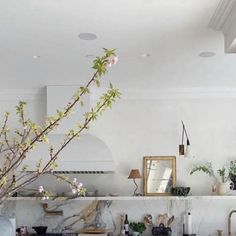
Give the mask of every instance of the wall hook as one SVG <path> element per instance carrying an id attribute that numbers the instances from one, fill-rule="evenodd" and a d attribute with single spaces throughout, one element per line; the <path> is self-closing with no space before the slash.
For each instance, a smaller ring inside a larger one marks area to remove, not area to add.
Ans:
<path id="1" fill-rule="evenodd" d="M 42 204 L 44 211 L 47 215 L 53 215 L 54 216 L 58 215 L 62 216 L 63 215 L 63 211 L 62 210 L 60 211 L 56 211 L 48 210 L 48 205 L 49 204 L 46 203 Z"/>

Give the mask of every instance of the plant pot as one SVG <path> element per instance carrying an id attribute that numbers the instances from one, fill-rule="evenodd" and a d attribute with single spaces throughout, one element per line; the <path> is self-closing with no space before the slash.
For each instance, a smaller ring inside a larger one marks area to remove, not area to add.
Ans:
<path id="1" fill-rule="evenodd" d="M 138 236 L 139 234 L 139 232 L 133 231 L 132 234 L 134 236 Z"/>
<path id="2" fill-rule="evenodd" d="M 217 188 L 218 195 L 225 195 L 229 194 L 233 187 L 234 187 L 234 183 L 230 181 L 228 181 L 224 183 L 218 183 Z"/>
<path id="3" fill-rule="evenodd" d="M 33 227 L 32 227 L 36 232 L 38 235 L 43 235 L 41 236 L 45 235 L 48 227 L 46 226 L 35 226 Z"/>
<path id="4" fill-rule="evenodd" d="M 0 223 L 1 235 L 8 236 L 14 235 L 15 231 L 14 233 L 13 227 L 9 219 L 6 217 L 2 215 L 0 215 Z"/>
<path id="5" fill-rule="evenodd" d="M 189 187 L 175 187 L 171 188 L 171 193 L 175 196 L 187 196 L 189 193 L 191 188 Z"/>
<path id="6" fill-rule="evenodd" d="M 232 189 L 232 190 L 236 190 L 236 175 L 230 174 L 230 179 L 233 183 L 234 185 Z"/>

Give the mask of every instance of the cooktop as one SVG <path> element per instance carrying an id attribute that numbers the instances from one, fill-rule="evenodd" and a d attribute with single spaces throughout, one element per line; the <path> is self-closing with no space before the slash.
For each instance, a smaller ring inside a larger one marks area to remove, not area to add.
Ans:
<path id="1" fill-rule="evenodd" d="M 57 234 L 53 233 L 47 233 L 42 235 L 43 236 L 62 236 L 62 234 L 60 233 L 55 233 Z M 30 234 L 30 236 L 39 236 L 39 234 Z M 40 234 L 40 236 L 41 236 L 41 235 Z M 63 236 L 64 236 L 64 235 L 63 234 Z"/>
<path id="2" fill-rule="evenodd" d="M 42 235 L 43 236 L 62 236 L 62 234 L 60 233 L 54 234 L 56 233 L 47 233 Z M 30 234 L 30 236 L 42 236 L 38 234 L 37 234 Z M 64 235 L 63 234 L 63 236 L 64 236 Z"/>
<path id="3" fill-rule="evenodd" d="M 30 234 L 30 236 L 77 236 L 77 234 L 75 233 L 63 233 L 65 234 L 59 233 L 47 233 L 43 235 L 35 234 Z"/>

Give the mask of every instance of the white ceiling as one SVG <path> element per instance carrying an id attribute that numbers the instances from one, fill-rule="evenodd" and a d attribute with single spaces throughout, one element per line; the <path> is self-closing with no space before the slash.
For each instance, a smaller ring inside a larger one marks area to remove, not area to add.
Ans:
<path id="1" fill-rule="evenodd" d="M 21 88 L 25 89 L 38 88 L 46 85 L 59 84 L 81 84 L 91 74 L 90 65 L 92 58 L 86 58 L 87 54 L 100 54 L 103 47 L 116 48 L 120 59 L 119 64 L 111 70 L 109 77 L 119 88 L 142 89 L 149 89 L 195 87 L 225 87 L 236 86 L 235 71 L 235 55 L 224 54 L 223 35 L 219 32 L 215 32 L 207 27 L 219 0 L 96 0 L 0 0 L 0 67 L 1 89 Z M 97 39 L 93 41 L 82 41 L 76 36 L 83 32 L 91 32 L 97 34 Z M 216 56 L 209 58 L 202 58 L 197 55 L 203 51 L 215 51 Z M 142 53 L 149 53 L 151 57 L 142 57 Z M 40 59 L 33 59 L 33 55 L 40 55 Z"/>

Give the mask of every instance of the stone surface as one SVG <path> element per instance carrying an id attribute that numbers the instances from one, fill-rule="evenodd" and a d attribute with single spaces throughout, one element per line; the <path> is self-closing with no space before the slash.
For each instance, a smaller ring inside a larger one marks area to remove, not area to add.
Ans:
<path id="1" fill-rule="evenodd" d="M 156 223 L 158 214 L 167 213 L 175 216 L 175 220 L 172 225 L 173 235 L 181 235 L 182 231 L 182 216 L 187 211 L 191 211 L 193 219 L 193 227 L 195 232 L 199 235 L 215 235 L 217 229 L 222 229 L 226 234 L 228 212 L 235 207 L 234 200 L 214 200 L 193 199 L 173 200 L 138 200 L 134 201 L 130 200 L 124 201 L 69 201 L 56 203 L 54 202 L 49 202 L 49 207 L 53 209 L 63 210 L 63 216 L 46 216 L 40 202 L 34 201 L 23 201 L 9 202 L 2 208 L 2 214 L 10 216 L 16 216 L 17 226 L 28 226 L 29 231 L 33 233 L 32 226 L 47 225 L 48 227 L 48 232 L 56 233 L 65 232 L 77 232 L 86 227 L 105 227 L 111 232 L 119 233 L 120 229 L 120 216 L 123 214 L 128 214 L 130 223 L 132 221 L 143 221 L 144 216 L 147 214 L 151 214 L 153 218 L 153 222 Z M 151 227 L 148 227 L 144 234 L 145 235 L 150 235 Z"/>

